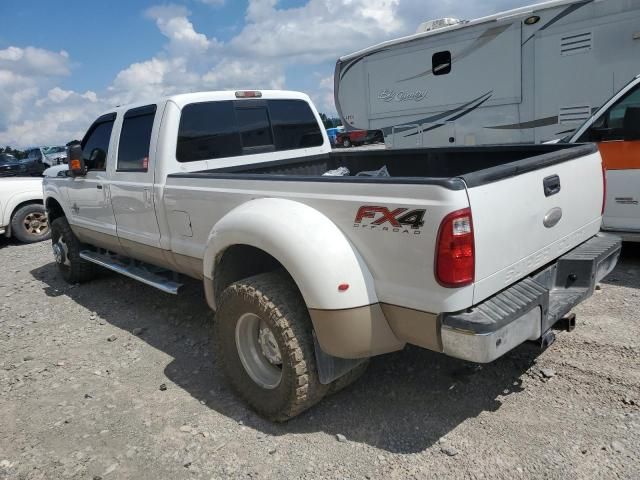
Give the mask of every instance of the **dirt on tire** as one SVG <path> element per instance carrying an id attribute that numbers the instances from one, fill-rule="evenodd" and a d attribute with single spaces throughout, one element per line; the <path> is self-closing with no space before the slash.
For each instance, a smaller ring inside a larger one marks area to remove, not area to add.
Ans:
<path id="1" fill-rule="evenodd" d="M 254 276 L 234 283 L 223 292 L 214 323 L 214 341 L 221 366 L 238 395 L 266 418 L 276 421 L 286 421 L 311 407 L 321 400 L 328 391 L 329 386 L 320 384 L 315 364 L 311 322 L 303 300 L 294 283 L 285 273 L 271 272 Z M 282 358 L 282 377 L 279 385 L 268 391 L 256 384 L 247 373 L 239 358 L 234 340 L 236 323 L 239 317 L 246 312 L 254 313 L 265 322 L 274 334 L 279 346 Z"/>

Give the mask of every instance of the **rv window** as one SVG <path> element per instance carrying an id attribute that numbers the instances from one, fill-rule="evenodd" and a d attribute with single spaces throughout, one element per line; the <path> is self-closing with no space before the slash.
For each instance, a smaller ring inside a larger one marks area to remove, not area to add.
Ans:
<path id="1" fill-rule="evenodd" d="M 434 54 L 432 58 L 432 71 L 434 75 L 443 75 L 447 74 L 451 72 L 451 55 L 450 51 L 442 51 Z"/>

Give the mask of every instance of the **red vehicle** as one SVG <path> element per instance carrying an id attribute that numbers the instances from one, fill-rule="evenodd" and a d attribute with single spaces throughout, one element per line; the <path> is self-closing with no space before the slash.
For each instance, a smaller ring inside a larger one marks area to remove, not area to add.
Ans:
<path id="1" fill-rule="evenodd" d="M 353 146 L 363 145 L 367 143 L 374 143 L 383 142 L 384 138 L 381 130 L 352 130 L 350 131 L 345 131 L 337 133 L 336 138 L 335 145 L 347 148 Z"/>

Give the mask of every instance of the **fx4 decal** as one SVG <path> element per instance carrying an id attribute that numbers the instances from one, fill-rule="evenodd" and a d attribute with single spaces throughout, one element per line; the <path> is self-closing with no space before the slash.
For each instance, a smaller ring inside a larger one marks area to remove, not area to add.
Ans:
<path id="1" fill-rule="evenodd" d="M 419 209 L 408 211 L 408 208 L 397 208 L 390 211 L 387 207 L 375 206 L 361 206 L 358 211 L 355 218 L 354 223 L 354 228 L 365 228 L 374 229 L 380 227 L 381 230 L 405 233 L 412 232 L 417 235 L 421 234 L 420 228 L 424 225 L 424 217 L 427 211 L 423 209 Z M 411 231 L 406 228 L 410 227 Z"/>

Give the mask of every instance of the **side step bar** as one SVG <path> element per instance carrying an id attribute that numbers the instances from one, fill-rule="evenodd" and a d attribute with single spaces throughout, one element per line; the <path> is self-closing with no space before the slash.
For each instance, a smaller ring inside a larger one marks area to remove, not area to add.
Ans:
<path id="1" fill-rule="evenodd" d="M 85 260 L 93 263 L 158 289 L 166 293 L 177 295 L 182 284 L 171 281 L 138 265 L 125 263 L 122 257 L 103 254 L 87 250 L 80 251 L 80 257 Z"/>

